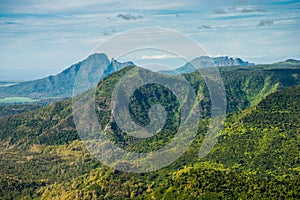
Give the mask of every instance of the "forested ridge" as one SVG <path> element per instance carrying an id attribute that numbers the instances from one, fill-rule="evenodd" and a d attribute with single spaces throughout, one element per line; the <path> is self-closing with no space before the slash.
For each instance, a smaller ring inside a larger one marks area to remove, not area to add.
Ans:
<path id="1" fill-rule="evenodd" d="M 221 72 L 226 91 L 228 104 L 228 115 L 217 143 L 209 155 L 202 159 L 197 156 L 208 125 L 210 113 L 210 100 L 208 91 L 202 78 L 196 72 L 184 75 L 191 85 L 195 92 L 201 94 L 199 105 L 202 112 L 197 136 L 189 149 L 175 162 L 169 166 L 155 172 L 140 174 L 131 174 L 120 172 L 104 166 L 90 155 L 79 140 L 72 117 L 72 100 L 67 100 L 53 103 L 47 106 L 28 112 L 0 118 L 0 141 L 1 145 L 0 162 L 0 196 L 4 199 L 30 199 L 34 198 L 79 199 L 131 199 L 219 199 L 299 199 L 299 166 L 299 152 L 300 82 L 299 77 L 300 69 L 296 67 L 287 69 L 283 67 L 274 69 L 266 67 L 247 69 L 237 67 L 230 70 L 225 68 Z M 176 116 L 178 109 L 178 103 L 172 93 L 164 88 L 153 84 L 140 88 L 143 94 L 160 97 L 150 100 L 136 91 L 131 100 L 131 112 L 136 121 L 142 124 L 149 124 L 149 116 L 142 114 L 157 100 L 167 107 L 168 115 L 168 122 L 162 132 L 152 139 L 136 141 L 122 133 L 111 117 L 111 113 L 109 109 L 111 94 L 114 86 L 121 77 L 133 67 L 128 67 L 100 81 L 96 90 L 96 105 L 99 122 L 109 130 L 108 137 L 118 145 L 133 151 L 145 152 L 157 149 L 164 145 L 173 135 L 179 122 Z"/>

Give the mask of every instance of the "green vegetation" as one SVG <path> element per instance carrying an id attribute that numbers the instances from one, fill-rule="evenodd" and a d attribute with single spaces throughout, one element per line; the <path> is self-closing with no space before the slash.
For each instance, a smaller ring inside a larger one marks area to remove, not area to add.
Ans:
<path id="1" fill-rule="evenodd" d="M 7 105 L 7 104 L 5 105 L 0 105 L 0 118 L 3 117 L 5 117 L 11 115 L 19 114 L 25 112 L 26 112 L 37 109 L 41 107 L 40 105 L 32 104 L 11 104 Z"/>
<path id="2" fill-rule="evenodd" d="M 189 150 L 173 164 L 156 172 L 144 174 L 130 174 L 118 172 L 103 166 L 92 170 L 88 173 L 69 181 L 44 187 L 41 191 L 43 198 L 47 199 L 51 196 L 60 199 L 88 198 L 111 199 L 198 199 L 239 199 L 299 199 L 300 178 L 298 144 L 299 146 L 299 119 L 294 120 L 299 117 L 300 105 L 298 101 L 300 94 L 300 85 L 274 94 L 270 95 L 257 106 L 243 111 L 239 114 L 233 114 L 229 116 L 224 130 L 214 150 L 204 159 L 197 158 L 197 152 L 201 143 L 201 132 Z M 278 121 L 265 120 L 256 116 L 272 116 L 273 112 L 278 113 L 277 117 L 286 119 L 281 125 Z M 281 135 L 272 130 L 287 126 L 291 127 L 280 131 Z M 258 126 L 265 131 L 260 131 L 254 128 L 244 129 L 251 125 Z M 258 124 L 251 122 L 254 116 Z M 288 136 L 278 142 L 283 135 Z M 284 100 L 278 105 L 278 99 Z M 199 125 L 205 127 L 205 121 Z"/>
<path id="3" fill-rule="evenodd" d="M 44 107 L 25 113 L 0 118 L 0 196 L 4 199 L 162 199 L 300 199 L 300 190 L 299 124 L 300 115 L 300 67 L 276 69 L 264 68 L 243 69 L 238 68 L 221 68 L 221 75 L 224 81 L 227 96 L 229 113 L 226 119 L 224 129 L 220 134 L 217 144 L 207 157 L 201 159 L 197 156 L 210 118 L 210 101 L 209 94 L 204 82 L 196 72 L 184 75 L 194 89 L 201 97 L 199 103 L 201 114 L 197 136 L 191 146 L 178 160 L 167 167 L 151 173 L 133 174 L 123 173 L 111 168 L 106 167 L 91 157 L 79 140 L 73 120 L 71 100 L 56 102 Z M 104 79 L 98 84 L 96 92 L 96 108 L 100 124 L 108 131 L 106 136 L 122 148 L 138 152 L 146 152 L 160 148 L 172 137 L 178 126 L 178 113 L 180 109 L 174 95 L 165 88 L 155 84 L 150 84 L 141 88 L 132 95 L 130 104 L 131 114 L 136 122 L 145 125 L 149 123 L 149 116 L 143 114 L 155 103 L 159 102 L 166 107 L 168 122 L 162 131 L 152 138 L 138 140 L 130 137 L 121 131 L 111 116 L 111 112 L 109 108 L 111 95 L 115 84 L 132 67 L 128 67 Z"/>
<path id="4" fill-rule="evenodd" d="M 44 99 L 42 100 L 36 100 L 28 102 L 9 103 L 0 103 L 0 118 L 18 114 L 35 110 L 44 106 L 46 106 L 54 102 L 61 101 L 64 99 Z"/>

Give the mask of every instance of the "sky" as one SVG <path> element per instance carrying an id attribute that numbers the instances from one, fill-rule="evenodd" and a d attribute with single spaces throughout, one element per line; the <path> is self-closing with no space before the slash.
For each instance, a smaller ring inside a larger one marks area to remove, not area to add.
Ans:
<path id="1" fill-rule="evenodd" d="M 300 59 L 300 1 L 290 0 L 209 0 L 174 0 L 170 1 L 162 0 L 141 1 L 101 0 L 54 0 L 50 1 L 42 0 L 0 0 L 0 80 L 30 80 L 44 77 L 52 74 L 56 74 L 73 64 L 85 58 L 100 44 L 125 31 L 147 27 L 164 28 L 182 33 L 199 43 L 210 56 L 221 56 L 226 55 L 234 57 L 239 57 L 247 61 L 257 63 L 271 63 L 291 58 Z M 171 62 L 173 56 L 152 52 L 154 54 L 140 55 L 139 60 L 163 60 Z M 127 46 L 125 41 L 122 45 Z M 107 55 L 111 58 L 114 55 Z"/>

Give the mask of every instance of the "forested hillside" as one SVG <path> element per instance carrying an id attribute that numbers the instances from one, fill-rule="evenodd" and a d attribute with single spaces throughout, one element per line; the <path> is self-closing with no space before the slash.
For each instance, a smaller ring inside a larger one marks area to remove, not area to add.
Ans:
<path id="1" fill-rule="evenodd" d="M 132 198 L 139 199 L 214 199 L 218 198 L 225 199 L 299 199 L 300 178 L 299 167 L 300 160 L 299 153 L 299 122 L 300 106 L 299 102 L 300 92 L 300 85 L 271 94 L 256 106 L 241 112 L 230 115 L 227 119 L 226 125 L 213 151 L 205 159 L 198 159 L 197 154 L 202 139 L 201 131 L 192 146 L 179 160 L 166 168 L 146 174 L 129 174 L 115 171 L 106 167 L 101 167 L 71 181 L 46 187 L 41 190 L 42 197 L 46 199 L 50 196 L 69 199 L 76 198 L 123 199 L 128 199 Z M 199 126 L 205 129 L 205 120 Z"/>
<path id="2" fill-rule="evenodd" d="M 155 172 L 140 174 L 127 174 L 106 167 L 91 157 L 80 141 L 73 121 L 71 100 L 56 102 L 44 107 L 25 113 L 0 118 L 0 194 L 4 199 L 35 198 L 43 198 L 72 199 L 76 198 L 123 199 L 129 198 L 144 199 L 169 199 L 180 198 L 184 199 L 203 198 L 253 198 L 257 199 L 270 198 L 277 199 L 286 197 L 297 199 L 299 195 L 299 137 L 299 99 L 300 91 L 299 68 L 281 69 L 262 68 L 249 69 L 237 68 L 230 70 L 226 68 L 221 68 L 221 75 L 224 81 L 228 103 L 228 114 L 224 128 L 213 151 L 203 159 L 199 159 L 198 154 L 210 117 L 210 100 L 208 91 L 202 78 L 196 72 L 184 75 L 194 90 L 202 97 L 199 105 L 202 112 L 197 137 L 187 152 L 171 165 Z M 111 116 L 109 108 L 111 94 L 116 82 L 133 67 L 128 67 L 103 79 L 97 86 L 96 107 L 100 123 L 110 132 L 106 135 L 118 145 L 133 151 L 149 151 L 159 148 L 171 138 L 176 127 L 177 118 L 171 116 L 177 113 L 178 104 L 175 97 L 171 93 L 167 95 L 160 94 L 169 92 L 156 85 L 150 85 L 140 88 L 144 94 L 160 96 L 157 100 L 168 106 L 170 111 L 168 123 L 163 131 L 154 138 L 137 142 L 129 138 L 119 130 Z M 142 97 L 138 90 L 132 97 L 131 108 L 133 116 L 142 124 L 149 124 L 149 118 L 142 114 L 154 103 Z"/>

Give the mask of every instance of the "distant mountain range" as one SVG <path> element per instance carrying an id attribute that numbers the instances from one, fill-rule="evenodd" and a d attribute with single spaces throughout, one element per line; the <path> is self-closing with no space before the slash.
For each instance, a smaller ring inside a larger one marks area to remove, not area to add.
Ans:
<path id="1" fill-rule="evenodd" d="M 0 98 L 6 97 L 17 96 L 23 96 L 27 97 L 40 99 L 55 98 L 60 98 L 71 97 L 73 90 L 74 82 L 79 71 L 79 70 L 83 70 L 89 74 L 89 81 L 92 82 L 99 80 L 99 75 L 100 77 L 102 73 L 101 79 L 127 66 L 134 66 L 134 63 L 130 62 L 121 63 L 112 58 L 111 62 L 106 55 L 102 53 L 97 53 L 90 56 L 84 60 L 78 63 L 71 66 L 60 73 L 54 76 L 49 76 L 41 79 L 30 81 L 23 82 L 19 84 L 7 87 L 0 87 Z"/>
<path id="2" fill-rule="evenodd" d="M 0 87 L 0 98 L 9 97 L 15 97 L 19 96 L 24 97 L 28 97 L 36 99 L 58 99 L 71 97 L 73 94 L 74 83 L 79 71 L 83 74 L 88 74 L 88 80 L 90 85 L 83 87 L 83 91 L 92 87 L 96 86 L 99 80 L 107 76 L 128 66 L 135 66 L 134 62 L 127 62 L 121 63 L 114 59 L 109 60 L 106 54 L 102 53 L 96 53 L 87 57 L 87 58 L 80 62 L 71 66 L 60 73 L 56 75 L 49 76 L 41 79 L 23 82 L 18 84 L 5 87 Z M 227 56 L 215 57 L 202 56 L 195 59 L 181 67 L 175 70 L 170 70 L 160 71 L 160 73 L 169 74 L 173 75 L 193 72 L 197 69 L 209 67 L 216 67 L 235 66 L 252 67 L 256 65 L 254 63 L 250 63 L 239 58 L 232 58 Z M 290 59 L 276 64 L 282 67 L 282 65 L 298 65 L 300 61 Z"/>
<path id="3" fill-rule="evenodd" d="M 277 64 L 281 64 L 286 65 L 286 64 L 293 65 L 300 65 L 300 60 L 291 59 L 287 59 L 287 60 L 275 63 Z"/>
<path id="4" fill-rule="evenodd" d="M 217 57 L 212 58 L 212 57 L 205 56 L 201 56 L 196 58 L 190 62 L 179 68 L 174 70 L 168 70 L 160 71 L 161 73 L 170 74 L 177 74 L 190 73 L 194 71 L 197 69 L 209 67 L 213 67 L 230 66 L 255 66 L 255 64 L 254 63 L 250 63 L 239 58 L 232 58 L 227 56 Z"/>

